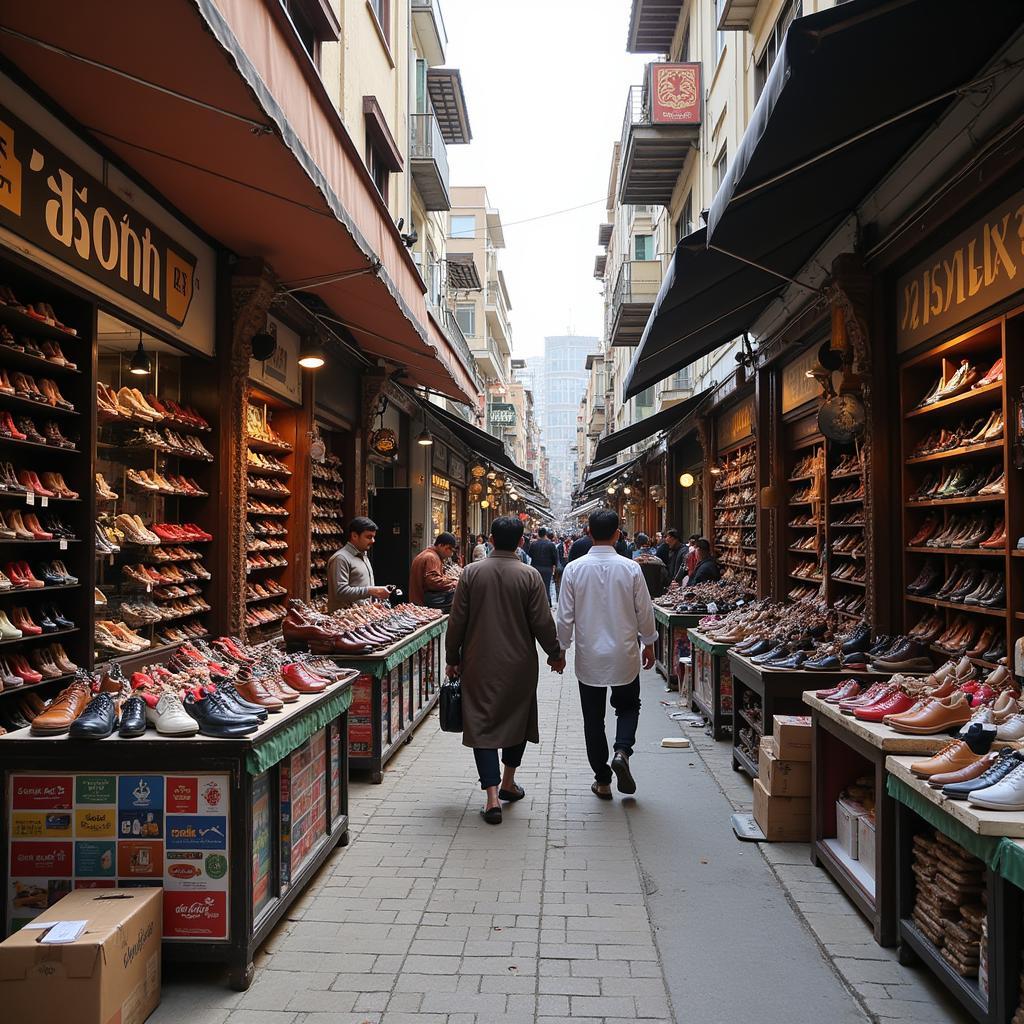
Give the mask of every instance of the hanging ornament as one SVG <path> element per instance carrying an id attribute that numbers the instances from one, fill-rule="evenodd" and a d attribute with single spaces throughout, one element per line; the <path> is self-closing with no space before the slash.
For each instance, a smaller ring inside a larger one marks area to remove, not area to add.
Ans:
<path id="1" fill-rule="evenodd" d="M 387 397 L 382 397 L 377 412 L 379 423 L 378 427 L 372 434 L 370 438 L 370 449 L 378 455 L 390 458 L 397 458 L 398 448 L 398 437 L 394 430 L 384 426 L 384 414 L 387 408 L 388 402 Z"/>

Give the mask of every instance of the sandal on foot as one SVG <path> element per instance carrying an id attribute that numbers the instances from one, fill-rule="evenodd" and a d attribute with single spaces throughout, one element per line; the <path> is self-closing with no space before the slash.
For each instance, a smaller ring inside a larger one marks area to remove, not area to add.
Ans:
<path id="1" fill-rule="evenodd" d="M 514 790 L 499 789 L 498 796 L 501 801 L 510 803 L 520 800 L 525 797 L 525 790 L 516 783 Z"/>
<path id="2" fill-rule="evenodd" d="M 599 798 L 603 800 L 613 800 L 613 796 L 609 783 L 607 793 L 598 788 L 600 784 L 593 782 L 591 788 L 592 792 Z"/>
<path id="3" fill-rule="evenodd" d="M 498 807 L 487 809 L 481 809 L 480 813 L 486 823 L 493 825 L 497 825 L 502 823 L 502 809 Z"/>

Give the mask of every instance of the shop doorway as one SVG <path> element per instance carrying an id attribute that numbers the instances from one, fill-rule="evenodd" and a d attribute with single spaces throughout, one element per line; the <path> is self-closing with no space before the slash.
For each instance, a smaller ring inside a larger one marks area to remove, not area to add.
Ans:
<path id="1" fill-rule="evenodd" d="M 378 532 L 372 555 L 375 579 L 378 585 L 394 584 L 407 593 L 411 564 L 411 521 L 412 493 L 410 488 L 386 487 L 378 489 L 369 496 L 369 516 L 378 524 Z"/>

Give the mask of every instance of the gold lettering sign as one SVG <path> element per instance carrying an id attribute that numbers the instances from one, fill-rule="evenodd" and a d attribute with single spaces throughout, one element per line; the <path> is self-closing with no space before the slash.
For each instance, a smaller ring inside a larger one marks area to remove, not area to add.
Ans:
<path id="1" fill-rule="evenodd" d="M 815 379 L 807 377 L 806 373 L 817 365 L 817 356 L 818 346 L 815 345 L 784 367 L 782 374 L 782 412 L 785 414 L 818 397 L 820 393 L 819 385 Z"/>
<path id="2" fill-rule="evenodd" d="M 437 490 L 448 491 L 450 487 L 450 483 L 448 479 L 436 473 L 431 476 L 432 487 Z"/>
<path id="3" fill-rule="evenodd" d="M 1024 283 L 1024 190 L 1006 201 L 983 219 L 959 235 L 937 254 L 901 278 L 898 283 L 897 348 L 903 351 L 931 338 L 1019 291 Z"/>
<path id="4" fill-rule="evenodd" d="M 750 436 L 753 431 L 753 396 L 722 414 L 718 420 L 718 447 L 720 451 L 728 448 Z"/>
<path id="5" fill-rule="evenodd" d="M 0 225 L 180 328 L 185 322 L 195 290 L 196 258 L 99 181 L 88 174 L 34 130 L 0 106 Z"/>

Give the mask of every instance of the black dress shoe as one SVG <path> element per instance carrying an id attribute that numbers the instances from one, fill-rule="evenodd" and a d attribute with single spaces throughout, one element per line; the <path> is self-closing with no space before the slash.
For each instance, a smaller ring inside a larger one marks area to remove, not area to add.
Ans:
<path id="1" fill-rule="evenodd" d="M 48 616 L 52 619 L 58 628 L 63 629 L 67 629 L 74 628 L 74 622 L 65 617 L 56 606 L 52 606 L 47 611 Z"/>
<path id="2" fill-rule="evenodd" d="M 59 628 L 57 623 L 50 618 L 45 610 L 41 610 L 37 624 L 41 627 L 44 634 L 49 633 L 56 632 Z"/>
<path id="3" fill-rule="evenodd" d="M 1007 747 L 1000 751 L 994 764 L 980 776 L 974 779 L 962 782 L 952 783 L 943 787 L 942 793 L 950 799 L 959 800 L 966 799 L 971 792 L 993 785 L 1001 780 L 1012 770 L 1024 763 L 1024 759 L 1012 749 Z"/>
<path id="4" fill-rule="evenodd" d="M 887 633 L 879 636 L 876 640 L 868 649 L 866 653 L 871 656 L 877 656 L 881 654 L 891 646 L 895 638 Z"/>
<path id="5" fill-rule="evenodd" d="M 234 738 L 248 735 L 256 731 L 259 723 L 254 719 L 244 719 L 223 710 L 214 699 L 216 695 L 210 694 L 198 700 L 190 693 L 183 699 L 183 705 L 187 713 L 198 722 L 200 734 L 221 738 Z"/>
<path id="6" fill-rule="evenodd" d="M 798 669 L 804 666 L 807 659 L 806 652 L 802 651 L 796 651 L 786 657 L 768 662 L 766 667 L 774 669 Z"/>
<path id="7" fill-rule="evenodd" d="M 850 669 L 865 669 L 870 660 L 870 658 L 866 652 L 857 652 L 855 653 L 843 656 L 842 661 L 842 667 Z"/>
<path id="8" fill-rule="evenodd" d="M 995 608 L 999 608 L 1004 606 L 1006 602 L 1006 593 L 1005 582 L 1001 577 L 999 581 L 992 590 L 981 599 L 979 603 L 981 607 Z"/>
<path id="9" fill-rule="evenodd" d="M 526 794 L 524 789 L 516 784 L 514 790 L 507 790 L 503 788 L 499 789 L 498 795 L 500 800 L 509 803 L 515 802 L 524 798 Z"/>
<path id="10" fill-rule="evenodd" d="M 637 788 L 629 767 L 629 758 L 621 751 L 616 751 L 611 762 L 611 768 L 617 779 L 617 787 L 620 793 L 628 795 L 635 793 Z"/>
<path id="11" fill-rule="evenodd" d="M 48 586 L 64 585 L 64 577 L 58 573 L 47 563 L 41 563 L 35 569 L 34 574 Z"/>
<path id="12" fill-rule="evenodd" d="M 502 808 L 500 806 L 490 809 L 481 809 L 480 813 L 486 823 L 493 825 L 498 825 L 502 823 Z"/>
<path id="13" fill-rule="evenodd" d="M 112 693 L 102 692 L 95 695 L 83 711 L 69 726 L 69 737 L 75 739 L 102 739 L 112 735 L 118 724 L 117 710 Z"/>
<path id="14" fill-rule="evenodd" d="M 865 623 L 861 623 L 855 628 L 853 632 L 842 645 L 842 653 L 848 654 L 867 649 L 870 644 L 871 632 L 870 626 Z"/>
<path id="15" fill-rule="evenodd" d="M 217 691 L 230 709 L 239 715 L 258 718 L 262 723 L 270 717 L 267 709 L 247 701 L 231 685 L 219 686 Z"/>
<path id="16" fill-rule="evenodd" d="M 146 709 L 147 705 L 141 697 L 132 695 L 122 704 L 119 731 L 120 738 L 133 738 L 143 735 L 147 728 Z"/>
<path id="17" fill-rule="evenodd" d="M 766 639 L 760 641 L 746 652 L 746 657 L 752 659 L 762 654 L 769 652 L 777 645 L 775 641 Z"/>
<path id="18" fill-rule="evenodd" d="M 822 657 L 813 659 L 808 659 L 803 666 L 806 670 L 821 671 L 838 670 L 842 665 L 839 655 L 833 654 L 829 654 Z"/>
<path id="19" fill-rule="evenodd" d="M 772 649 L 751 659 L 753 663 L 761 665 L 778 658 L 786 656 L 792 652 L 787 644 L 781 644 Z"/>

